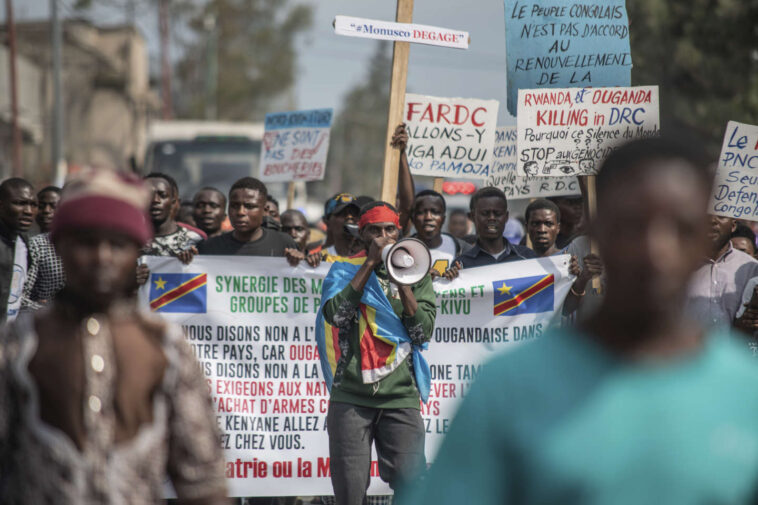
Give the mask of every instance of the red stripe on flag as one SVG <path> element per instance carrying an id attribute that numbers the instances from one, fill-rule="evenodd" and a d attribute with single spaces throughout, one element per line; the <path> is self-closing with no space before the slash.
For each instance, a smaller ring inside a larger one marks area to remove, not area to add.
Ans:
<path id="1" fill-rule="evenodd" d="M 150 306 L 153 311 L 173 301 L 207 283 L 207 274 L 202 274 L 169 291 L 158 298 L 150 302 Z"/>
<path id="2" fill-rule="evenodd" d="M 333 350 L 334 348 L 335 363 L 338 362 L 341 356 L 341 349 L 339 345 L 339 328 L 330 326 L 331 332 L 332 344 Z"/>
<path id="3" fill-rule="evenodd" d="M 554 276 L 550 274 L 535 284 L 520 293 L 513 298 L 509 300 L 502 302 L 494 307 L 494 315 L 499 315 L 519 305 L 524 301 L 533 296 L 545 288 L 554 283 Z"/>
<path id="4" fill-rule="evenodd" d="M 361 358 L 361 370 L 371 370 L 383 367 L 387 365 L 387 361 L 395 347 L 375 337 L 371 329 L 366 312 L 366 308 L 364 304 L 360 304 L 360 308 L 361 314 L 366 322 L 366 328 L 360 340 Z"/>

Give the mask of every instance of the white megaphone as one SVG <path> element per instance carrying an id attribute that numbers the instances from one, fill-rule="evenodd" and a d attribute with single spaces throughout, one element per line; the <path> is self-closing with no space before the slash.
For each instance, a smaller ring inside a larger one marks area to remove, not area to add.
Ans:
<path id="1" fill-rule="evenodd" d="M 420 240 L 413 238 L 407 238 L 385 247 L 382 252 L 382 258 L 385 264 L 390 280 L 396 284 L 401 285 L 412 285 L 422 280 L 425 275 L 428 274 L 431 266 L 431 255 L 426 245 Z"/>

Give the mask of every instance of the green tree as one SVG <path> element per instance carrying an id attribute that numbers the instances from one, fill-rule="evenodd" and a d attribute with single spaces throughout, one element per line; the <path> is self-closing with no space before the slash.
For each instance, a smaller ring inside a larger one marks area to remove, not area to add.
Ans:
<path id="1" fill-rule="evenodd" d="M 181 117 L 198 118 L 204 117 L 208 68 L 217 68 L 216 106 L 218 119 L 244 121 L 261 120 L 269 110 L 269 102 L 288 96 L 295 80 L 295 64 L 296 60 L 295 37 L 310 27 L 312 20 L 312 8 L 304 5 L 293 5 L 287 0 L 209 0 L 189 22 L 189 28 L 195 35 L 187 45 L 183 58 L 177 63 L 176 72 L 178 94 L 177 113 Z M 214 30 L 217 61 L 215 67 L 208 59 L 207 44 L 210 30 Z"/>
<path id="2" fill-rule="evenodd" d="M 634 65 L 632 75 L 634 85 L 656 84 L 660 85 L 662 131 L 669 132 L 685 128 L 695 133 L 704 142 L 713 156 L 717 156 L 727 121 L 734 120 L 758 125 L 758 2 L 750 0 L 630 0 L 627 5 L 630 21 L 631 45 Z"/>
<path id="3" fill-rule="evenodd" d="M 357 195 L 364 194 L 378 197 L 384 157 L 390 88 L 391 68 L 390 43 L 378 41 L 376 50 L 369 63 L 365 81 L 350 90 L 343 101 L 343 109 L 335 118 L 331 131 L 329 153 L 325 180 L 320 183 L 309 183 L 309 193 L 325 198 L 339 191 L 347 191 Z"/>

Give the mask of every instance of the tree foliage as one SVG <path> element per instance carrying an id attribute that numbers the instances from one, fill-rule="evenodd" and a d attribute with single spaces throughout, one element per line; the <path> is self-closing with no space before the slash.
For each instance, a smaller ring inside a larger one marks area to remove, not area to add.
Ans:
<path id="1" fill-rule="evenodd" d="M 713 157 L 717 156 L 727 121 L 732 120 L 758 125 L 758 2 L 751 0 L 628 0 L 627 5 L 630 21 L 631 45 L 634 66 L 632 73 L 634 85 L 656 84 L 660 85 L 662 131 L 669 132 L 685 128 L 696 134 L 707 146 Z"/>
<path id="2" fill-rule="evenodd" d="M 201 118 L 205 107 L 205 82 L 208 65 L 206 46 L 209 34 L 208 19 L 215 19 L 216 48 L 218 72 L 216 98 L 218 119 L 243 121 L 262 120 L 264 114 L 270 111 L 266 104 L 290 92 L 295 81 L 296 65 L 295 37 L 310 27 L 312 20 L 312 8 L 304 5 L 293 5 L 287 0 L 210 0 L 189 23 L 189 27 L 195 34 L 176 68 L 180 99 L 178 114 L 184 117 Z"/>
<path id="3" fill-rule="evenodd" d="M 326 180 L 320 184 L 309 184 L 309 192 L 313 191 L 321 197 L 327 197 L 339 191 L 347 191 L 359 195 L 363 194 L 378 197 L 381 179 L 385 148 L 387 121 L 389 103 L 391 69 L 390 44 L 386 42 L 377 42 L 377 48 L 369 63 L 366 79 L 348 92 L 343 102 L 343 109 L 336 117 L 332 127 Z"/>

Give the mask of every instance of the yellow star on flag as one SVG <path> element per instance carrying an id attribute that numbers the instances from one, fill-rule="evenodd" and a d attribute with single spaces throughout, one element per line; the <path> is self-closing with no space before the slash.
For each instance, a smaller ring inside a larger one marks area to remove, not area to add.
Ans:
<path id="1" fill-rule="evenodd" d="M 506 295 L 506 294 L 510 295 L 511 287 L 507 286 L 505 280 L 501 286 L 502 287 L 497 288 L 501 295 Z"/>
<path id="2" fill-rule="evenodd" d="M 165 287 L 166 281 L 159 277 L 158 279 L 154 281 L 156 286 L 156 289 L 161 290 L 167 289 Z"/>

